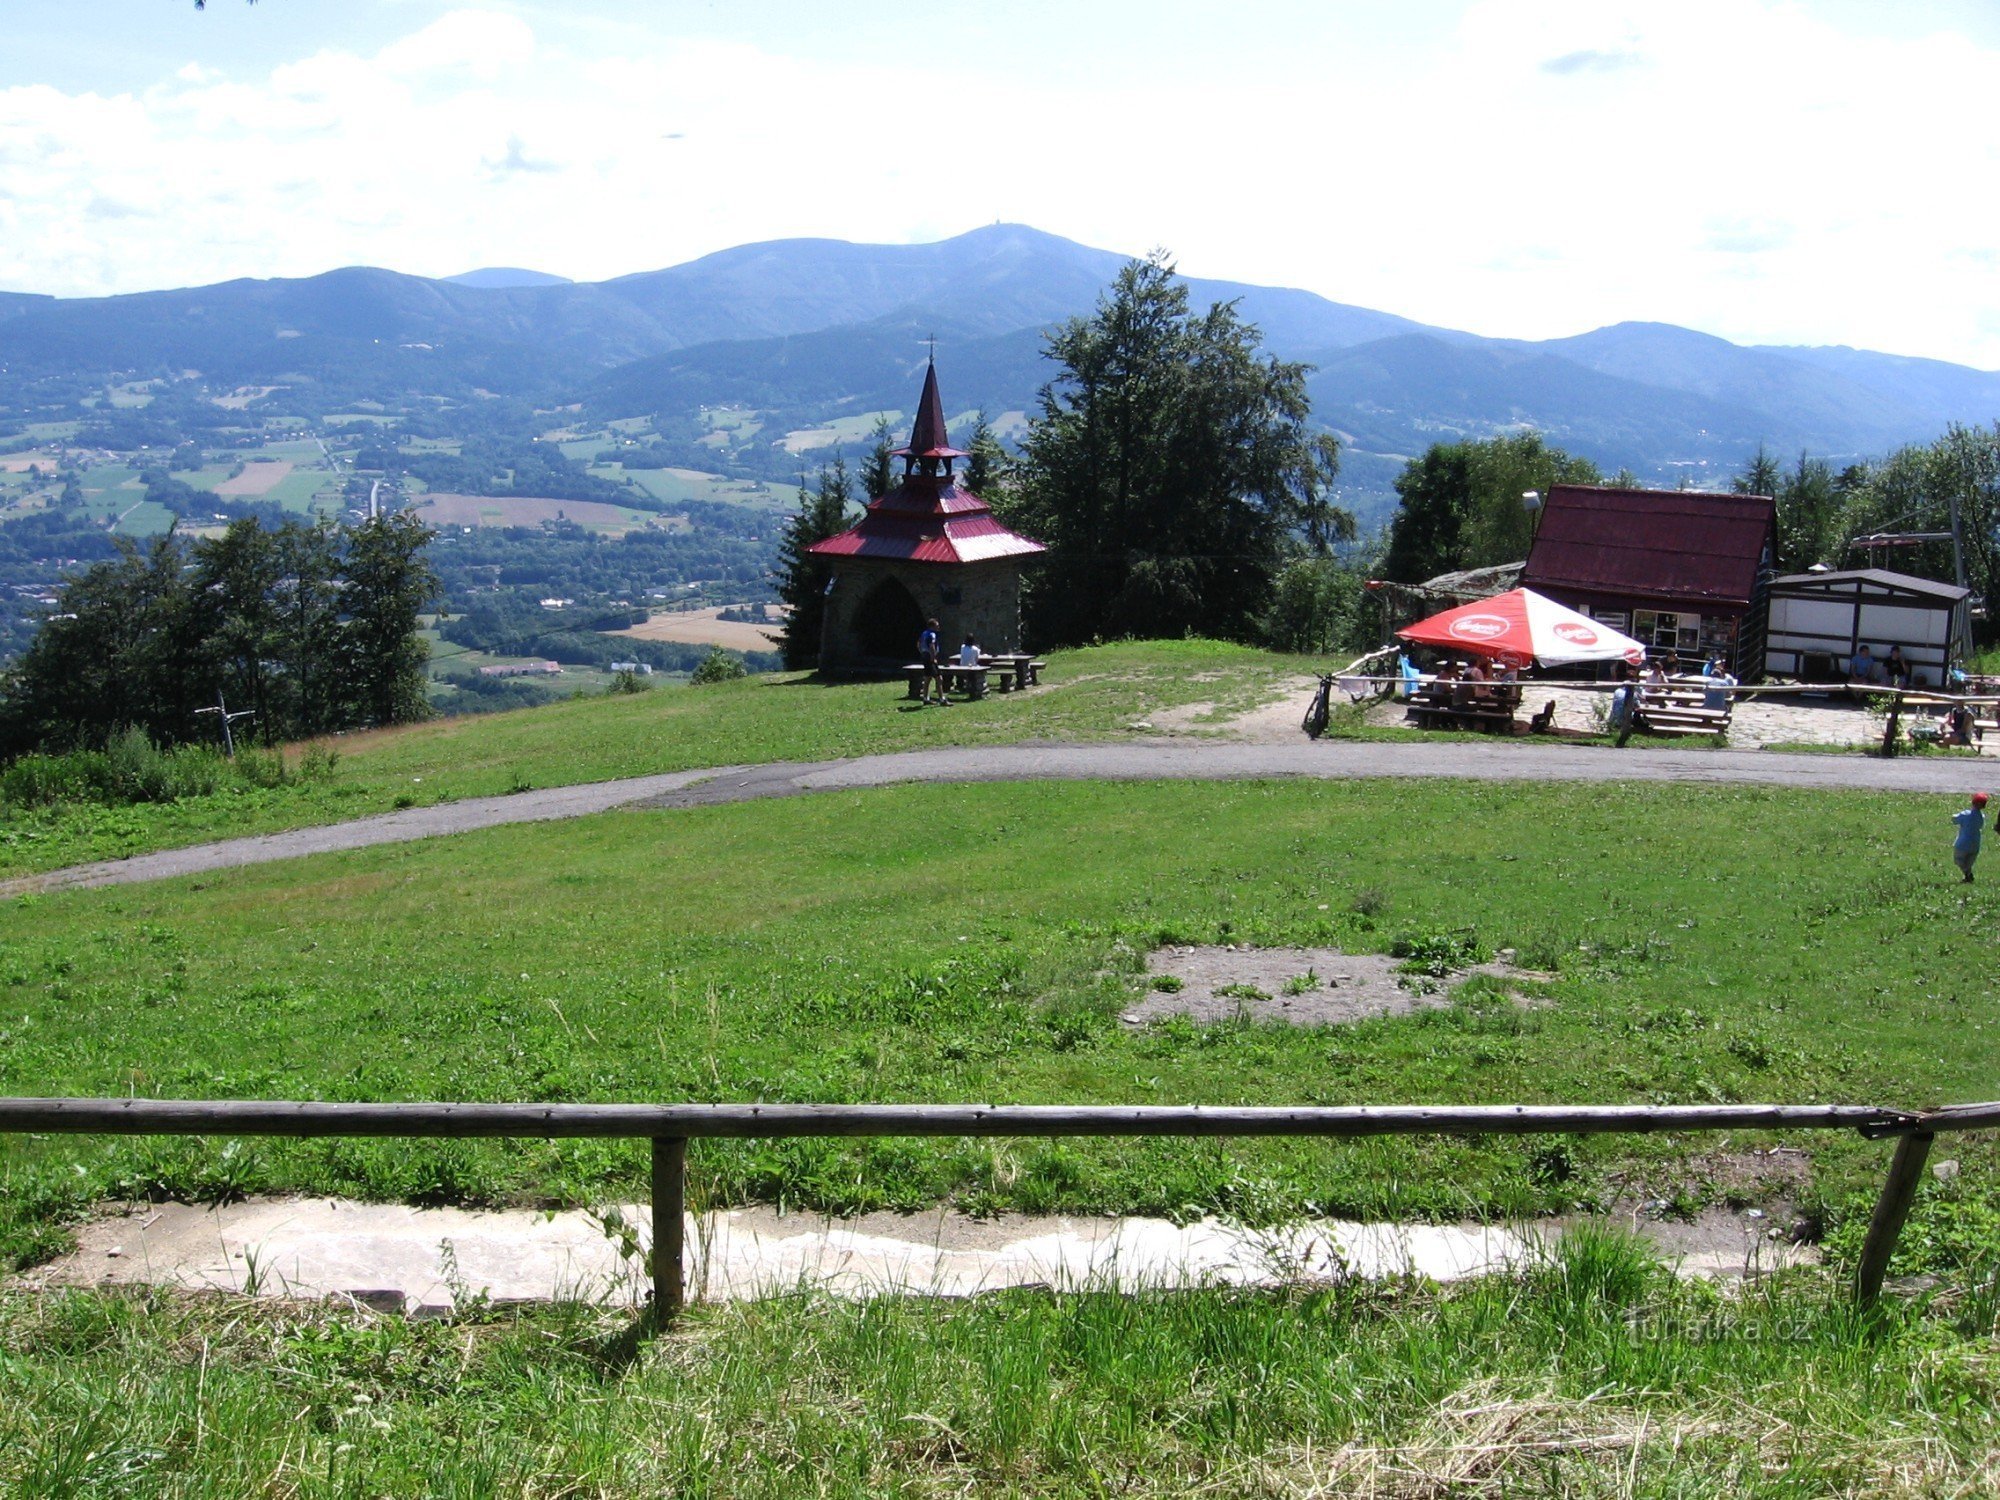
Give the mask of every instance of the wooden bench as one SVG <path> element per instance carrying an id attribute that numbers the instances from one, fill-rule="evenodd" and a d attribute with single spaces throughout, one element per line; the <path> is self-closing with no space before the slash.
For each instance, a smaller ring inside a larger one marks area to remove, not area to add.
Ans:
<path id="1" fill-rule="evenodd" d="M 1733 716 L 1733 697 L 1726 697 L 1723 707 L 1709 707 L 1708 696 L 1712 690 L 1706 679 L 1682 677 L 1670 680 L 1666 685 L 1643 686 L 1642 700 L 1634 711 L 1634 728 L 1637 732 L 1659 737 L 1726 736 Z"/>
<path id="2" fill-rule="evenodd" d="M 1455 702 L 1453 693 L 1448 688 L 1442 692 L 1418 693 L 1407 700 L 1406 717 L 1424 729 L 1476 729 L 1488 732 L 1513 733 L 1517 693 L 1485 701 L 1469 696 L 1464 703 Z"/>

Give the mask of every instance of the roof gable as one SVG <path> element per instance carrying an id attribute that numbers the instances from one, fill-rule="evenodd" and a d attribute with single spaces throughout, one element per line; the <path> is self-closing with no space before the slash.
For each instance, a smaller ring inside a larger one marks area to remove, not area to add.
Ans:
<path id="1" fill-rule="evenodd" d="M 1681 606 L 1747 608 L 1768 553 L 1775 526 L 1775 504 L 1769 496 L 1557 485 L 1548 491 L 1521 584 L 1559 598 L 1651 600 Z"/>

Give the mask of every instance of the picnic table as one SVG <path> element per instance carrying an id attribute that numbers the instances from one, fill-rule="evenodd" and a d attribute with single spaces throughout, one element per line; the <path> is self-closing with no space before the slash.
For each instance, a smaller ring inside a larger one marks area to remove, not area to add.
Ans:
<path id="1" fill-rule="evenodd" d="M 1406 701 L 1406 718 L 1424 729 L 1471 729 L 1510 734 L 1514 731 L 1521 694 L 1519 683 L 1475 682 L 1424 678 L 1412 689 Z"/>
<path id="2" fill-rule="evenodd" d="M 1706 678 L 1686 676 L 1669 679 L 1665 684 L 1641 685 L 1641 698 L 1634 711 L 1634 728 L 1644 734 L 1665 737 L 1727 734 L 1733 713 L 1733 696 Z M 1722 707 L 1710 705 L 1709 696 L 1718 691 L 1725 695 Z"/>
<path id="3" fill-rule="evenodd" d="M 998 673 L 994 684 L 1000 692 L 1022 690 L 1038 683 L 1040 672 L 1048 663 L 1034 658 L 1030 652 L 983 654 L 981 659 Z"/>

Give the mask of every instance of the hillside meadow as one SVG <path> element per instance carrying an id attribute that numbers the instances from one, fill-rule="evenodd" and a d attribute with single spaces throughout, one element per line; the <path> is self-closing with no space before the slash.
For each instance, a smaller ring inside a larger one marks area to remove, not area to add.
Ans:
<path id="1" fill-rule="evenodd" d="M 1915 1105 L 1993 1095 L 1989 887 L 1957 885 L 1941 798 L 1767 788 L 1378 782 L 917 786 L 527 825 L 128 887 L 16 897 L 0 905 L 0 1094 L 371 1099 L 1336 1103 L 1819 1100 Z M 1996 1476 L 1996 1155 L 1987 1136 L 1941 1142 L 1960 1175 L 1926 1184 L 1896 1269 L 1933 1280 L 1864 1318 L 1842 1284 L 1890 1148 L 1854 1138 L 1732 1136 L 1312 1141 L 695 1142 L 689 1163 L 696 1204 L 766 1201 L 829 1212 L 953 1203 L 967 1211 L 1529 1219 L 1593 1207 L 1643 1219 L 1762 1207 L 1825 1237 L 1830 1262 L 1737 1293 L 1679 1281 L 1614 1232 L 1575 1236 L 1526 1273 L 1459 1286 L 1317 1284 L 1280 1292 L 1008 1292 L 957 1303 L 793 1297 L 696 1308 L 653 1343 L 599 1307 L 465 1308 L 445 1322 L 145 1291 L 0 1292 L 0 1488 L 17 1495 L 1135 1495 L 1984 1493 Z M 564 780 L 930 744 L 1111 735 L 1174 702 L 1243 701 L 1297 685 L 1303 664 L 1199 643 L 1066 654 L 1066 691 L 904 714 L 889 686 L 829 688 L 792 678 L 600 700 L 349 741 L 328 781 L 127 813 L 135 847 Z M 27 1266 L 62 1249 L 68 1223 L 107 1201 L 299 1191 L 428 1203 L 605 1204 L 644 1196 L 645 1150 L 634 1143 L 318 1141 L 0 1137 L 0 1256 Z M 1162 943 L 1396 952 L 1439 1007 L 1340 1027 L 1123 1022 Z M 1529 974 L 1446 989 L 1448 968 L 1507 948 Z M 1806 1153 L 1804 1170 L 1761 1175 L 1767 1146 Z"/>
<path id="2" fill-rule="evenodd" d="M 1987 893 L 1955 883 L 1939 799 L 1743 788 L 1247 783 L 915 787 L 676 811 L 625 811 L 129 887 L 16 898 L 0 941 L 0 1093 L 354 1099 L 1375 1103 L 1828 1101 L 1920 1105 L 1993 1094 Z M 1530 1215 L 1636 1198 L 1686 1211 L 1759 1196 L 1743 1140 L 1598 1138 L 1364 1142 L 697 1142 L 695 1179 L 711 1202 L 761 1199 L 838 1212 L 954 1200 L 974 1211 L 1461 1217 Z M 216 1142 L 7 1140 L 2 1245 L 18 1257 L 56 1244 L 60 1216 L 100 1197 L 299 1190 L 430 1201 L 596 1202 L 637 1188 L 643 1153 L 619 1143 Z M 1531 978 L 1468 981 L 1444 1007 L 1332 1029 L 1176 1020 L 1135 1028 L 1119 1016 L 1143 991 L 1143 955 L 1162 943 L 1306 945 L 1410 954 L 1411 984 L 1438 989 L 1437 970 L 1511 947 Z M 1838 1137 L 1786 1142 L 1812 1153 L 1806 1212 L 1840 1222 L 1881 1175 L 1884 1147 Z"/>
<path id="3" fill-rule="evenodd" d="M 331 774 L 313 781 L 160 805 L 0 809 L 0 877 L 235 836 L 341 821 L 406 806 L 694 768 L 775 761 L 828 759 L 924 747 L 1104 738 L 1128 733 L 1154 713 L 1200 703 L 1238 710 L 1297 689 L 1326 663 L 1207 641 L 1128 643 L 1053 654 L 1043 688 L 936 711 L 908 711 L 899 682 L 827 683 L 806 674 L 778 674 L 693 689 L 664 685 L 640 694 L 593 695 L 543 707 L 335 737 L 327 742 L 337 755 Z M 296 765 L 305 747 L 291 747 L 287 757 Z"/>

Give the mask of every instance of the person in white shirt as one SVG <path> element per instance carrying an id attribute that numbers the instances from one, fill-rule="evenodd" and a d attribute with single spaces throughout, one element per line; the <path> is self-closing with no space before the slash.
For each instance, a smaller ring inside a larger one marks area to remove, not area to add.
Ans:
<path id="1" fill-rule="evenodd" d="M 980 662 L 980 653 L 975 638 L 969 635 L 964 640 L 958 655 L 958 664 L 962 666 L 978 666 Z"/>

